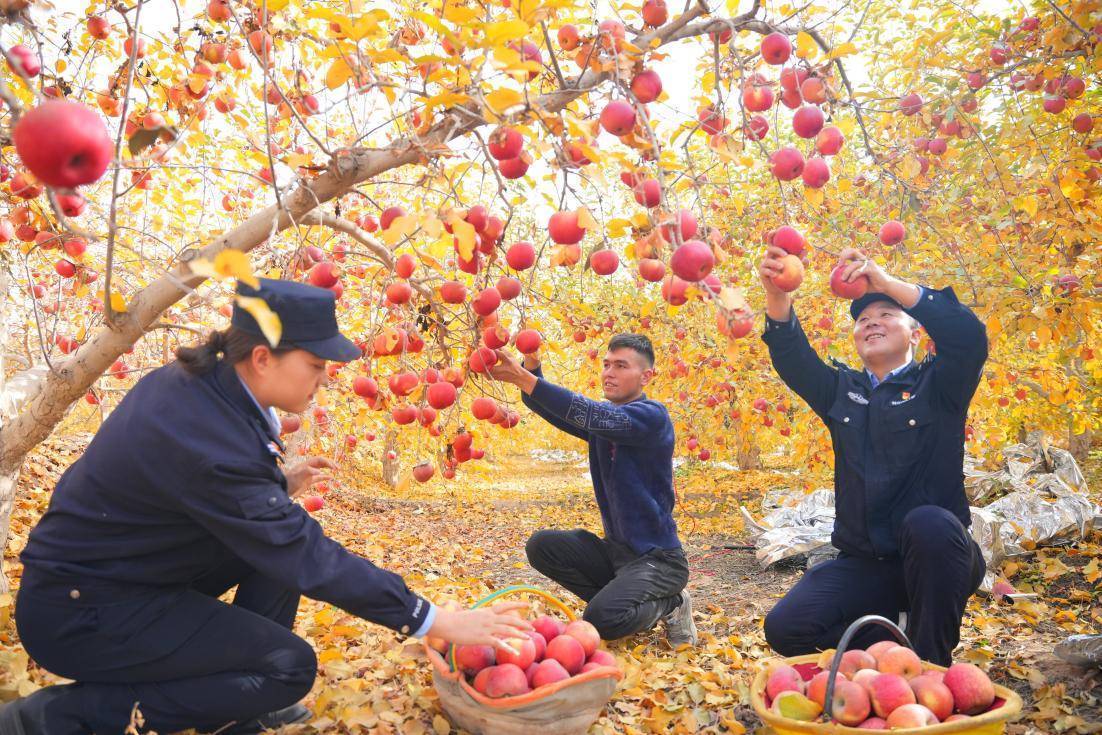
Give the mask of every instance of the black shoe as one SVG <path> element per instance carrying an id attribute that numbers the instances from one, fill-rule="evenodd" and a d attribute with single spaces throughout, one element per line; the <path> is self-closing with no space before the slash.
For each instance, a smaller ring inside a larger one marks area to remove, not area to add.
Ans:
<path id="1" fill-rule="evenodd" d="M 20 704 L 21 700 L 17 699 L 13 701 L 0 706 L 0 735 L 30 735 L 25 729 L 19 714 Z"/>
<path id="2" fill-rule="evenodd" d="M 306 722 L 311 718 L 311 711 L 299 703 L 261 716 L 252 720 L 236 724 L 226 729 L 218 731 L 218 735 L 255 735 L 290 724 Z M 5 732 L 0 730 L 0 735 L 9 735 Z M 23 735 L 17 731 L 12 735 Z"/>

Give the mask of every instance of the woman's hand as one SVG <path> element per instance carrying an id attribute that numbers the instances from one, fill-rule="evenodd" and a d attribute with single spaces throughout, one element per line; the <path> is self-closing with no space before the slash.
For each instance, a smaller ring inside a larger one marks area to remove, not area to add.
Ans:
<path id="1" fill-rule="evenodd" d="M 513 647 L 508 644 L 508 640 L 524 637 L 528 631 L 533 630 L 531 624 L 513 613 L 527 608 L 528 604 L 524 602 L 500 602 L 490 607 L 464 610 L 450 610 L 438 605 L 436 618 L 426 635 L 460 645 L 489 645 L 495 648 L 516 653 Z"/>
<path id="2" fill-rule="evenodd" d="M 287 480 L 289 497 L 294 498 L 306 491 L 311 486 L 319 482 L 331 480 L 332 476 L 328 471 L 335 471 L 339 469 L 338 465 L 327 458 L 318 456 L 312 456 L 288 466 L 284 473 Z"/>

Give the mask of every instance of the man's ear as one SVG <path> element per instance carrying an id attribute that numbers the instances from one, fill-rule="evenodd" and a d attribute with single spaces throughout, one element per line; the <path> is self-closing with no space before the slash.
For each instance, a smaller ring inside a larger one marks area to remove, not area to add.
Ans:
<path id="1" fill-rule="evenodd" d="M 656 374 L 656 370 L 652 367 L 644 370 L 641 377 L 641 384 L 645 386 L 654 378 Z"/>

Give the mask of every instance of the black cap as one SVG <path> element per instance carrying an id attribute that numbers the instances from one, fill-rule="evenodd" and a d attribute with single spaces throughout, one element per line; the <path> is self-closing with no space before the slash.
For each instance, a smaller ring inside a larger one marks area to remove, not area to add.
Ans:
<path id="1" fill-rule="evenodd" d="M 902 310 L 905 309 L 898 302 L 885 294 L 880 292 L 869 292 L 851 302 L 850 312 L 853 319 L 856 320 L 863 310 L 871 304 L 880 301 L 886 301 L 896 306 Z"/>
<path id="2" fill-rule="evenodd" d="M 278 347 L 291 347 L 303 349 L 323 359 L 339 362 L 348 362 L 362 356 L 361 348 L 340 333 L 335 314 L 335 294 L 330 290 L 292 281 L 259 278 L 259 289 L 255 289 L 242 282 L 238 282 L 237 293 L 243 296 L 261 298 L 280 319 L 282 328 Z M 253 316 L 235 302 L 232 312 L 231 325 L 250 334 L 263 335 L 261 328 Z"/>

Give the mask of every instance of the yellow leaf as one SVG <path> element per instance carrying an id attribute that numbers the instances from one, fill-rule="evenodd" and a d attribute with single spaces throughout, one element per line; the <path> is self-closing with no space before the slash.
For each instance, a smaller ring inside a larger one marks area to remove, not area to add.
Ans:
<path id="1" fill-rule="evenodd" d="M 807 32 L 801 31 L 797 34 L 796 53 L 799 58 L 808 59 L 814 58 L 818 52 L 818 48 L 814 39 Z"/>
<path id="2" fill-rule="evenodd" d="M 527 23 L 519 19 L 513 19 L 489 24 L 485 28 L 486 43 L 496 45 L 502 42 L 520 39 L 528 33 L 530 27 Z"/>
<path id="3" fill-rule="evenodd" d="M 578 222 L 579 226 L 588 231 L 594 231 L 600 227 L 587 208 L 581 208 L 577 211 L 578 217 Z"/>
<path id="4" fill-rule="evenodd" d="M 127 306 L 125 300 L 121 294 L 117 292 L 113 292 L 110 299 L 111 307 L 115 312 L 124 313 L 127 311 Z"/>
<path id="5" fill-rule="evenodd" d="M 621 237 L 627 233 L 632 224 L 629 220 L 617 218 L 609 221 L 607 227 L 609 235 L 615 238 Z"/>
<path id="6" fill-rule="evenodd" d="M 330 648 L 320 652 L 318 655 L 318 662 L 323 664 L 343 659 L 343 652 L 337 648 Z"/>
<path id="7" fill-rule="evenodd" d="M 805 199 L 811 204 L 816 207 L 823 205 L 824 195 L 821 189 L 818 189 L 805 187 L 804 191 Z"/>
<path id="8" fill-rule="evenodd" d="M 391 223 L 389 227 L 382 232 L 382 238 L 385 244 L 392 247 L 415 230 L 417 226 L 417 221 L 415 217 L 408 215 L 395 218 Z"/>
<path id="9" fill-rule="evenodd" d="M 263 334 L 272 347 L 278 346 L 281 335 L 281 322 L 277 314 L 271 311 L 266 302 L 261 298 L 236 295 L 234 300 L 256 320 Z"/>
<path id="10" fill-rule="evenodd" d="M 425 103 L 425 108 L 427 112 L 431 112 L 435 107 L 440 107 L 447 108 L 467 102 L 471 98 L 467 95 L 453 92 L 445 92 L 429 98 Z"/>
<path id="11" fill-rule="evenodd" d="M 472 8 L 462 6 L 456 3 L 446 3 L 444 9 L 444 18 L 451 22 L 459 24 L 467 24 L 479 17 L 478 11 Z"/>
<path id="12" fill-rule="evenodd" d="M 856 53 L 857 49 L 856 45 L 850 42 L 846 42 L 834 48 L 827 57 L 828 60 L 851 54 Z"/>
<path id="13" fill-rule="evenodd" d="M 471 224 L 464 221 L 456 221 L 453 225 L 453 233 L 456 238 L 456 243 L 457 251 L 462 259 L 466 261 L 470 261 L 474 254 L 476 243 L 476 233 L 475 229 Z"/>
<path id="14" fill-rule="evenodd" d="M 436 735 L 448 735 L 451 731 L 451 726 L 447 719 L 440 714 L 436 714 L 433 719 L 432 727 Z"/>
<path id="15" fill-rule="evenodd" d="M 227 248 L 218 253 L 214 262 L 214 268 L 220 278 L 232 277 L 242 281 L 253 288 L 258 288 L 260 284 L 253 273 L 249 259 L 245 253 L 235 249 Z"/>
<path id="16" fill-rule="evenodd" d="M 330 67 L 326 75 L 326 86 L 330 89 L 335 89 L 344 85 L 353 75 L 353 71 L 349 68 L 344 59 L 336 59 Z"/>
<path id="17" fill-rule="evenodd" d="M 505 88 L 498 88 L 485 96 L 486 105 L 496 114 L 502 114 L 511 108 L 521 103 L 523 99 L 520 93 L 514 90 Z"/>
<path id="18" fill-rule="evenodd" d="M 1031 216 L 1034 217 L 1038 210 L 1038 203 L 1036 197 L 1032 196 L 1018 198 L 1015 203 L 1017 207 Z"/>

